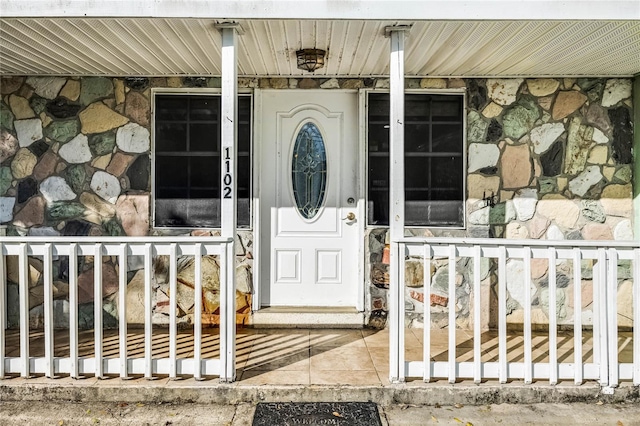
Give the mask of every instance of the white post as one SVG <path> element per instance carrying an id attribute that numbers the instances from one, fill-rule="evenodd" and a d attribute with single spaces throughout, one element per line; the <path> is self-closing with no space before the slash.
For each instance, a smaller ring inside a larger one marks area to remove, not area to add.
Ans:
<path id="1" fill-rule="evenodd" d="M 391 238 L 390 263 L 389 317 L 390 336 L 389 359 L 390 366 L 389 377 L 391 382 L 403 382 L 405 374 L 404 355 L 404 298 L 403 283 L 400 279 L 404 268 L 402 264 L 404 256 L 400 251 L 403 246 L 398 242 L 404 235 L 404 89 L 404 45 L 405 33 L 411 27 L 405 26 L 392 26 L 386 28 L 386 32 L 390 37 L 390 129 L 389 137 L 390 155 L 390 207 L 389 230 Z"/>
<path id="2" fill-rule="evenodd" d="M 6 291 L 7 285 L 5 258 L 3 246 L 2 242 L 0 240 L 0 379 L 3 379 L 5 375 L 5 344 L 7 321 Z M 4 235 L 2 228 L 0 228 L 0 235 Z"/>
<path id="3" fill-rule="evenodd" d="M 235 380 L 235 290 L 235 254 L 234 242 L 236 235 L 237 186 L 236 182 L 237 130 L 237 37 L 240 27 L 236 24 L 220 24 L 219 26 L 222 36 L 222 66 L 221 137 L 221 222 L 222 236 L 233 240 L 226 246 L 227 254 L 224 258 L 226 264 L 220 266 L 226 271 L 225 280 L 221 282 L 220 327 L 221 357 L 220 381 L 225 382 L 231 382 Z"/>

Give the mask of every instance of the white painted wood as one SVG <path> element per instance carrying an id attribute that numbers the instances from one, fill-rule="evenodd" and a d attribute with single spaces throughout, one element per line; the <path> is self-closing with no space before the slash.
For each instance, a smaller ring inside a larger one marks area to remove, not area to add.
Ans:
<path id="1" fill-rule="evenodd" d="M 169 379 L 177 379 L 177 366 L 176 362 L 177 356 L 177 277 L 177 245 L 172 243 L 170 247 L 169 264 L 169 340 Z M 221 289 L 223 281 L 221 276 Z"/>
<path id="2" fill-rule="evenodd" d="M 7 281 L 5 256 L 3 243 L 0 241 L 0 379 L 5 377 L 6 332 L 7 324 L 7 308 L 6 295 Z"/>
<path id="3" fill-rule="evenodd" d="M 617 307 L 618 277 L 617 279 L 618 255 L 616 248 L 609 248 L 607 251 L 607 322 L 608 329 L 607 334 L 608 346 L 609 386 L 613 387 L 617 387 L 619 383 L 618 341 L 618 323 L 617 318 L 618 314 Z"/>
<path id="4" fill-rule="evenodd" d="M 237 42 L 239 26 L 232 24 L 225 24 L 221 27 L 222 73 L 222 134 L 221 138 L 222 156 L 221 174 L 222 190 L 222 236 L 233 239 L 226 247 L 225 265 L 221 265 L 225 271 L 224 280 L 221 279 L 220 331 L 221 349 L 221 361 L 223 370 L 220 375 L 222 381 L 233 381 L 235 377 L 235 293 L 236 289 L 235 274 L 235 245 L 237 222 L 237 124 L 238 119 L 237 106 L 237 75 Z"/>
<path id="5" fill-rule="evenodd" d="M 597 249 L 604 247 L 627 248 L 634 248 L 638 246 L 638 242 L 632 241 L 612 241 L 608 242 L 599 240 L 555 240 L 519 239 L 515 240 L 488 238 L 466 238 L 438 237 L 433 249 L 445 247 L 449 244 L 455 244 L 458 248 L 467 246 L 472 248 L 476 244 L 483 246 L 483 250 L 494 249 L 496 251 L 491 251 L 490 257 L 497 257 L 499 247 L 503 246 L 515 252 L 509 252 L 510 257 L 522 257 L 522 250 L 525 246 L 530 247 L 535 256 L 541 258 L 546 257 L 546 247 L 553 246 L 557 249 L 559 258 L 565 257 L 571 258 L 571 250 L 575 247 L 580 247 L 586 254 L 582 257 L 586 259 L 596 259 Z M 422 244 L 433 243 L 433 238 L 415 237 L 404 237 L 401 241 L 414 246 Z M 469 251 L 470 254 L 464 254 L 464 256 L 472 256 L 472 251 Z M 564 249 L 569 249 L 566 254 L 562 254 Z M 628 253 L 625 258 L 633 258 Z"/>
<path id="6" fill-rule="evenodd" d="M 431 249 L 429 244 L 425 244 L 423 247 L 423 278 L 424 310 L 423 333 L 423 362 L 426 367 L 424 368 L 423 377 L 424 382 L 429 382 L 431 378 L 430 359 L 431 361 L 431 302 L 430 304 L 431 296 Z"/>
<path id="7" fill-rule="evenodd" d="M 44 245 L 45 251 L 43 258 L 43 272 L 44 294 L 44 322 L 45 376 L 51 378 L 55 377 L 54 359 L 54 327 L 53 304 L 53 282 L 52 259 L 52 245 L 49 243 Z"/>
<path id="8" fill-rule="evenodd" d="M 270 259 L 263 255 L 264 245 L 262 244 L 263 226 L 261 218 L 262 206 L 260 200 L 262 196 L 262 154 L 263 150 L 262 146 L 264 142 L 263 137 L 262 108 L 262 91 L 255 88 L 253 98 L 253 113 L 252 118 L 254 131 L 253 132 L 252 147 L 253 159 L 252 157 L 253 171 L 252 177 L 253 189 L 253 193 L 258 195 L 254 197 L 253 204 L 253 210 L 252 218 L 254 234 L 253 271 L 252 277 L 253 283 L 252 311 L 258 311 L 262 303 L 262 287 L 261 283 L 263 257 L 268 263 Z M 268 220 L 265 225 L 270 227 Z"/>
<path id="9" fill-rule="evenodd" d="M 145 378 L 149 380 L 153 378 L 152 350 L 153 338 L 153 314 L 152 283 L 153 261 L 153 245 L 147 242 L 144 246 L 144 281 L 145 285 L 144 294 L 144 307 L 145 329 L 145 368 L 144 372 Z"/>
<path id="10" fill-rule="evenodd" d="M 27 378 L 30 376 L 29 365 L 29 318 L 28 289 L 29 277 L 28 270 L 27 243 L 20 243 L 19 267 L 19 297 L 20 319 L 20 354 L 22 362 L 21 373 L 22 377 Z"/>
<path id="11" fill-rule="evenodd" d="M 391 266 L 396 262 L 396 268 L 390 267 L 389 313 L 388 315 L 389 327 L 389 381 L 392 383 L 399 383 L 403 381 L 405 364 L 403 359 L 404 357 L 404 326 L 403 319 L 400 315 L 405 305 L 399 301 L 400 294 L 403 294 L 402 288 L 398 289 L 403 283 L 400 278 L 400 271 L 404 269 L 399 267 L 400 259 L 399 253 L 401 244 L 392 241 L 390 245 Z"/>
<path id="12" fill-rule="evenodd" d="M 503 246 L 499 246 L 498 269 L 498 294 L 499 328 L 498 332 L 499 338 L 499 362 L 500 366 L 499 371 L 499 379 L 500 383 L 506 383 L 509 376 L 507 368 L 507 345 L 506 310 L 506 248 Z"/>
<path id="13" fill-rule="evenodd" d="M 222 76 L 221 80 L 222 86 L 221 109 L 221 175 L 222 190 L 221 197 L 221 236 L 234 239 L 236 234 L 237 186 L 236 177 L 238 172 L 236 163 L 237 155 L 237 121 L 238 117 L 237 110 L 237 33 L 235 28 L 221 28 L 222 43 Z"/>
<path id="14" fill-rule="evenodd" d="M 472 240 L 445 243 L 426 239 L 404 239 L 397 245 L 399 258 L 403 258 L 412 246 L 418 246 L 426 272 L 434 255 L 443 256 L 472 257 L 474 262 L 479 257 L 498 257 L 499 294 L 506 277 L 501 274 L 507 258 L 545 258 L 549 263 L 550 317 L 550 361 L 546 363 L 508 362 L 499 349 L 499 362 L 480 363 L 480 374 L 483 379 L 500 378 L 504 373 L 508 378 L 525 379 L 530 369 L 532 378 L 549 380 L 572 379 L 577 382 L 597 379 L 613 388 L 620 380 L 635 380 L 638 367 L 637 341 L 628 338 L 617 344 L 617 265 L 619 260 L 633 259 L 634 286 L 640 273 L 640 249 L 636 243 L 618 245 L 616 241 L 601 243 L 599 247 L 585 246 L 578 243 L 574 249 L 559 249 L 550 244 L 543 250 L 540 244 L 537 249 L 519 247 L 503 240 L 493 240 L 492 247 L 483 246 Z M 8 237 L 0 243 L 1 254 L 19 256 L 19 272 L 22 268 L 22 283 L 27 283 L 28 256 L 44 256 L 44 280 L 51 275 L 51 259 L 55 256 L 69 256 L 71 289 L 77 289 L 77 256 L 95 256 L 94 263 L 101 264 L 103 255 L 120 256 L 120 262 L 125 261 L 125 247 L 130 255 L 145 255 L 145 263 L 151 263 L 151 253 L 169 255 L 174 261 L 178 255 L 221 254 L 221 265 L 228 265 L 226 258 L 233 258 L 233 252 L 229 252 L 230 240 L 211 238 L 193 238 L 175 243 L 174 238 L 142 239 L 135 244 L 108 238 L 83 240 L 74 244 L 64 237 L 25 242 L 19 238 Z M 596 313 L 596 319 L 604 312 L 605 317 L 600 330 L 595 334 L 594 345 L 599 354 L 598 362 L 583 363 L 580 314 L 574 317 L 574 362 L 559 362 L 557 358 L 557 339 L 552 334 L 557 325 L 553 320 L 555 316 L 553 299 L 557 260 L 567 259 L 573 262 L 574 306 L 581 306 L 581 284 L 580 258 L 597 259 L 594 275 L 595 298 L 608 305 Z M 25 357 L 22 345 L 25 334 L 20 332 L 21 351 L 19 357 L 4 357 L 2 364 L 6 372 L 22 374 L 26 364 L 29 374 L 54 375 L 60 373 L 68 373 L 75 377 L 102 371 L 106 374 L 122 374 L 122 356 L 103 358 L 100 337 L 95 358 L 78 358 L 77 313 L 75 329 L 71 329 L 71 350 L 69 356 L 53 357 L 45 350 L 45 357 Z M 177 374 L 218 374 L 222 369 L 222 359 L 172 359 L 148 359 L 146 347 L 144 357 L 125 359 L 125 368 L 128 374 L 170 374 L 174 369 Z M 405 362 L 402 358 L 400 377 L 415 376 L 426 378 L 439 377 L 448 379 L 451 371 L 455 371 L 455 377 L 476 379 L 478 374 L 477 351 L 477 330 L 474 330 L 474 359 L 470 362 L 455 362 L 451 367 L 451 359 L 441 362 L 430 362 L 430 352 L 428 346 L 424 350 L 422 362 Z M 630 343 L 634 346 L 634 363 L 619 363 L 617 351 Z M 430 300 L 430 274 L 425 274 L 423 283 L 426 297 Z M 638 288 L 634 287 L 634 321 L 637 322 Z M 44 338 L 53 340 L 54 332 L 46 325 Z M 399 282 L 404 282 L 404 268 L 400 268 Z M 429 342 L 429 331 L 424 330 L 425 342 Z M 102 289 L 99 284 L 96 289 L 99 301 Z M 478 267 L 474 264 L 474 276 L 479 277 Z M 400 349 L 396 352 L 399 360 L 405 350 Z M 96 282 L 101 283 L 101 274 L 97 271 Z M 0 272 L 7 270 L 0 261 Z M 71 295 L 77 307 L 77 295 Z M 602 375 L 603 363 L 606 374 L 604 380 Z M 127 332 L 120 330 L 120 339 Z M 608 339 L 603 348 L 602 338 Z M 5 301 L 0 298 L 0 309 Z M 227 348 L 221 348 L 227 357 Z M 474 278 L 474 293 L 477 285 Z M 429 310 L 426 305 L 426 320 Z"/>
<path id="15" fill-rule="evenodd" d="M 78 330 L 78 259 L 77 244 L 71 243 L 69 247 L 70 252 L 69 255 L 69 323 L 70 369 L 69 373 L 72 378 L 79 378 L 79 352 L 78 347 L 79 343 Z M 102 280 L 94 282 L 95 286 L 100 288 L 99 297 L 94 301 L 102 300 L 102 289 L 101 284 Z M 101 260 L 97 265 L 102 265 L 101 258 L 94 259 L 94 266 L 96 261 Z M 101 328 L 102 321 L 96 323 L 95 317 L 93 322 L 101 326 L 93 329 Z M 94 267 L 94 270 L 101 272 L 102 267 Z M 100 305 L 98 302 L 93 305 Z"/>
<path id="16" fill-rule="evenodd" d="M 202 380 L 202 307 L 202 245 L 198 243 L 195 247 L 196 252 L 194 258 L 195 290 L 194 288 L 194 367 L 194 378 L 197 380 Z"/>
<path id="17" fill-rule="evenodd" d="M 260 294 L 262 306 L 358 306 L 358 259 L 359 246 L 364 243 L 358 237 L 364 224 L 364 216 L 349 220 L 348 215 L 359 211 L 356 204 L 348 204 L 349 197 L 359 201 L 357 170 L 358 126 L 357 97 L 355 92 L 298 90 L 283 91 L 263 90 L 260 95 L 262 127 L 260 193 Z M 307 122 L 315 123 L 322 134 L 326 148 L 327 162 L 327 179 L 324 205 L 312 219 L 306 219 L 298 212 L 292 190 L 291 175 L 291 158 L 298 130 Z"/>
<path id="18" fill-rule="evenodd" d="M 392 242 L 404 237 L 404 146 L 404 52 L 405 30 L 393 30 L 390 34 L 391 45 L 390 62 L 390 117 L 389 132 L 390 180 L 389 185 L 390 189 L 389 228 Z"/>
<path id="19" fill-rule="evenodd" d="M 574 384 L 581 385 L 583 381 L 583 356 L 582 333 L 582 314 L 574 315 L 574 363 L 575 367 Z M 580 307 L 579 311 L 582 312 L 582 299 L 581 295 L 582 291 L 581 264 L 581 254 L 579 248 L 573 248 L 573 272 L 574 294 L 574 310 Z"/>
<path id="20" fill-rule="evenodd" d="M 94 347 L 96 360 L 95 367 L 95 377 L 100 378 L 104 378 L 103 363 L 103 308 L 100 303 L 94 303 Z M 94 301 L 101 300 L 103 291 L 102 272 L 102 267 L 94 268 Z M 94 265 L 102 265 L 103 245 L 98 243 L 94 248 Z M 69 260 L 70 268 L 71 268 L 72 261 L 75 266 L 77 263 L 77 246 L 74 245 L 70 250 Z"/>
<path id="21" fill-rule="evenodd" d="M 397 349 L 389 351 L 396 353 L 398 366 L 397 370 L 398 374 L 396 380 L 392 382 L 400 383 L 405 381 L 404 367 L 405 365 L 405 335 L 406 329 L 404 324 L 405 312 L 404 294 L 405 272 L 405 268 L 400 266 L 397 270 L 398 274 L 398 291 L 396 294 L 397 299 L 394 302 L 396 307 L 398 318 L 398 326 L 396 329 L 397 334 L 390 335 L 390 339 L 397 343 Z M 392 251 L 392 257 L 394 251 L 398 259 L 403 259 L 405 256 L 406 248 L 404 243 L 391 243 Z M 393 262 L 393 256 L 391 261 Z"/>
<path id="22" fill-rule="evenodd" d="M 547 250 L 549 251 L 548 262 L 548 267 L 549 311 L 549 367 L 550 371 L 549 378 L 550 385 L 556 385 L 558 381 L 558 371 L 557 366 L 558 362 L 557 349 L 557 318 L 556 295 L 557 286 L 556 263 L 557 258 L 555 248 L 551 247 Z M 581 310 L 580 305 L 573 305 L 576 307 L 574 312 L 577 312 L 579 317 Z"/>
<path id="23" fill-rule="evenodd" d="M 525 366 L 524 383 L 527 384 L 532 384 L 532 343 L 531 304 L 532 300 L 531 287 L 531 251 L 529 247 L 524 247 L 524 272 L 525 282 L 523 283 L 524 287 L 524 362 Z"/>
<path id="24" fill-rule="evenodd" d="M 634 318 L 633 323 L 633 384 L 636 386 L 640 385 L 640 248 L 633 250 L 634 255 L 633 264 L 633 314 Z M 0 302 L 0 308 L 2 305 Z"/>
<path id="25" fill-rule="evenodd" d="M 390 35 L 390 69 L 389 73 L 390 91 L 389 160 L 389 231 L 392 249 L 390 254 L 389 315 L 390 337 L 390 379 L 391 383 L 404 381 L 404 364 L 403 360 L 404 350 L 404 282 L 400 279 L 402 275 L 404 253 L 399 253 L 398 241 L 404 237 L 404 93 L 404 48 L 405 34 L 404 30 L 391 30 Z"/>
<path id="26" fill-rule="evenodd" d="M 456 283 L 455 279 L 456 273 L 456 248 L 453 244 L 449 245 L 448 268 L 448 353 L 448 380 L 451 384 L 455 383 L 456 377 L 456 300 Z"/>
<path id="27" fill-rule="evenodd" d="M 235 358 L 235 329 L 236 325 L 235 318 L 236 313 L 235 302 L 235 254 L 232 244 L 226 244 L 224 253 L 221 257 L 221 264 L 225 266 L 221 270 L 221 276 L 226 278 L 220 281 L 226 283 L 226 286 L 221 286 L 221 300 L 225 301 L 225 310 L 221 309 L 220 343 L 221 341 L 220 354 L 221 363 L 220 380 L 223 382 L 232 382 L 236 379 Z"/>
<path id="28" fill-rule="evenodd" d="M 3 0 L 3 16 L 8 17 L 102 17 L 106 16 L 168 18 L 180 17 L 228 20 L 239 19 L 281 19 L 342 20 L 346 19 L 391 21 L 446 20 L 583 20 L 622 20 L 640 16 L 638 4 L 631 0 L 581 0 L 563 3 L 550 0 L 516 0 L 502 1 L 497 8 L 495 1 L 487 0 L 468 2 L 444 0 L 423 0 L 419 2 L 408 0 L 393 0 L 347 3 L 331 1 L 308 1 L 303 3 L 293 0 L 276 1 L 254 0 L 219 2 L 204 2 L 196 0 L 178 0 L 160 1 L 144 0 L 128 4 L 125 9 L 119 0 L 77 0 L 72 2 L 60 0 L 49 1 L 41 0 Z"/>
<path id="29" fill-rule="evenodd" d="M 358 147 L 356 155 L 358 160 L 357 177 L 357 194 L 360 195 L 356 198 L 357 208 L 357 217 L 366 218 L 367 202 L 366 197 L 363 195 L 367 193 L 367 157 L 365 154 L 368 148 L 367 129 L 367 105 L 368 94 L 366 90 L 360 90 L 358 94 Z M 368 247 L 367 248 L 365 243 L 358 245 L 358 252 L 359 268 L 357 280 L 358 285 L 356 309 L 361 312 L 365 311 L 367 302 L 366 300 L 368 292 L 368 282 L 367 277 L 369 273 L 368 262 L 365 262 L 365 258 Z M 358 228 L 358 240 L 364 243 L 366 236 L 364 220 Z"/>
<path id="30" fill-rule="evenodd" d="M 128 379 L 127 364 L 128 353 L 127 346 L 127 323 L 126 304 L 127 282 L 127 255 L 128 249 L 127 244 L 122 244 L 119 258 L 119 286 L 118 290 L 119 304 L 118 318 L 119 316 L 119 347 L 120 369 L 119 373 L 121 379 Z M 100 299 L 97 299 L 93 302 L 102 306 L 102 296 Z"/>
<path id="31" fill-rule="evenodd" d="M 482 376 L 481 355 L 481 347 L 482 339 L 481 335 L 482 331 L 481 316 L 481 280 L 481 248 L 478 244 L 474 246 L 473 267 L 473 308 L 474 356 L 474 372 L 473 376 L 475 384 L 480 384 Z M 426 273 L 425 275 L 430 275 L 430 273 Z M 429 271 L 427 268 L 425 271 Z"/>
<path id="32" fill-rule="evenodd" d="M 594 266 L 593 276 L 594 280 L 594 359 L 600 368 L 600 385 L 604 387 L 609 385 L 608 368 L 608 348 L 607 307 L 607 276 L 606 253 L 606 249 L 602 247 L 597 249 L 597 262 Z"/>

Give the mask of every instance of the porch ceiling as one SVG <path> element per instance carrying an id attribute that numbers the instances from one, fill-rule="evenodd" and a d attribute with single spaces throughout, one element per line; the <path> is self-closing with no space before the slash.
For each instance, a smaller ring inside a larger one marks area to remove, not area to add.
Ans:
<path id="1" fill-rule="evenodd" d="M 383 34 L 387 25 L 408 24 L 412 26 L 406 42 L 405 69 L 407 76 L 601 76 L 628 76 L 640 73 L 640 21 L 539 21 L 403 21 L 359 20 L 239 19 L 244 32 L 239 38 L 238 75 L 243 76 L 312 76 L 296 68 L 295 51 L 301 48 L 315 47 L 327 50 L 326 66 L 312 75 L 319 76 L 383 76 L 389 73 L 389 41 Z M 149 17 L 95 18 L 16 17 L 0 19 L 0 74 L 16 75 L 215 76 L 221 73 L 221 40 L 213 19 L 193 18 L 153 18 Z"/>

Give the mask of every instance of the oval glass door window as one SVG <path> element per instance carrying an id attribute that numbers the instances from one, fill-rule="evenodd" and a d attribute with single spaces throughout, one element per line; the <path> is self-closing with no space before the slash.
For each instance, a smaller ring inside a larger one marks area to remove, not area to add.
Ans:
<path id="1" fill-rule="evenodd" d="M 325 143 L 318 127 L 312 123 L 305 123 L 297 135 L 293 151 L 292 162 L 292 187 L 297 209 L 304 218 L 312 219 L 324 203 L 327 175 L 327 167 Z"/>

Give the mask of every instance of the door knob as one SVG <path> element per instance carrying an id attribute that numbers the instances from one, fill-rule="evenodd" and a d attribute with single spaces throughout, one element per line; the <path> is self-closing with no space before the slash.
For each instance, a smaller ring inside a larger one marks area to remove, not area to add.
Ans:
<path id="1" fill-rule="evenodd" d="M 345 218 L 342 219 L 344 220 L 353 221 L 357 218 L 356 217 L 355 213 L 351 212 L 349 212 Z"/>

